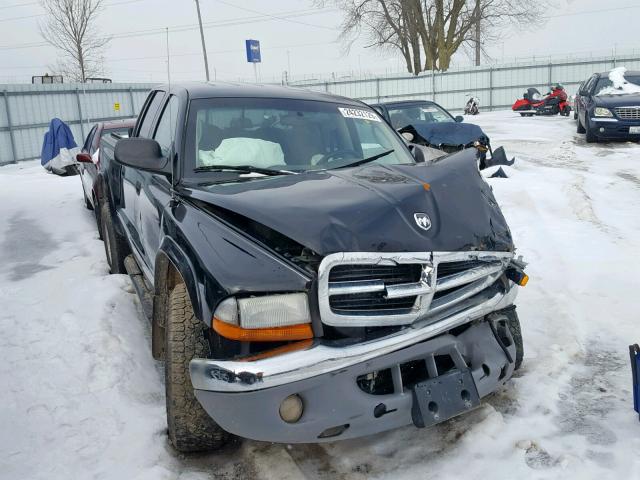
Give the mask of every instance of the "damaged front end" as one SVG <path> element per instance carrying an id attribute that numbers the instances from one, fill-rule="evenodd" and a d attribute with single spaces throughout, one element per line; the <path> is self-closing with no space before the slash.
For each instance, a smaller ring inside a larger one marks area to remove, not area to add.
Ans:
<path id="1" fill-rule="evenodd" d="M 518 285 L 526 284 L 525 264 L 516 258 L 510 231 L 490 188 L 478 173 L 471 149 L 425 165 L 370 165 L 348 169 L 307 173 L 191 190 L 188 201 L 234 233 L 221 235 L 220 240 L 235 247 L 248 260 L 258 256 L 236 238 L 247 238 L 266 254 L 254 262 L 251 282 L 231 273 L 211 272 L 225 292 L 211 311 L 215 332 L 239 347 L 221 358 L 197 358 L 191 361 L 190 372 L 196 396 L 207 412 L 226 430 L 244 437 L 277 442 L 313 442 L 362 436 L 413 423 L 419 427 L 432 425 L 476 407 L 481 399 L 508 380 L 522 359 L 522 345 L 514 302 Z M 269 274 L 287 268 L 298 273 L 296 284 L 272 286 L 267 281 Z M 277 324 L 269 325 L 268 337 L 228 337 L 240 329 L 257 335 L 266 317 L 279 319 Z M 493 157 L 499 160 L 505 153 L 497 148 Z M 244 264 L 225 257 L 225 264 Z"/>

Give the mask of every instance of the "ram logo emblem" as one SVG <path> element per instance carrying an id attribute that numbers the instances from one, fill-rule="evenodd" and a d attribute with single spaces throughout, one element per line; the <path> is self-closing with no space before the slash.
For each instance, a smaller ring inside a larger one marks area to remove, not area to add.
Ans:
<path id="1" fill-rule="evenodd" d="M 414 218 L 416 223 L 418 227 L 426 231 L 430 229 L 432 225 L 430 217 L 427 214 L 423 213 L 414 213 Z"/>

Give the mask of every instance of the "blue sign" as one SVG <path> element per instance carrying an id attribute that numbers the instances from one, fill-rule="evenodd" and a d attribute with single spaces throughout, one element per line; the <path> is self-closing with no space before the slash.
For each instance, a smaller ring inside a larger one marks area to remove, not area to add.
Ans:
<path id="1" fill-rule="evenodd" d="M 246 47 L 247 62 L 254 63 L 260 63 L 261 59 L 260 44 L 258 40 L 253 40 L 249 39 L 245 41 Z"/>

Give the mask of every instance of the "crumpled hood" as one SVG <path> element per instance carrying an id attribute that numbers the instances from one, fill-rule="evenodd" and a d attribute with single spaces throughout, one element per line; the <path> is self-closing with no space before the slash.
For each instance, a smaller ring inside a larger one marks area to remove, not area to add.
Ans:
<path id="1" fill-rule="evenodd" d="M 402 131 L 413 129 L 416 133 L 430 144 L 436 146 L 444 145 L 451 146 L 469 145 L 477 140 L 488 138 L 479 126 L 467 123 L 452 123 L 416 122 L 400 130 Z"/>
<path id="2" fill-rule="evenodd" d="M 475 150 L 465 150 L 429 164 L 387 166 L 368 164 L 358 167 L 258 179 L 239 183 L 184 188 L 182 195 L 241 215 L 272 229 L 321 255 L 343 251 L 392 252 L 418 251 L 513 250 L 511 234 L 489 187 L 482 179 L 476 167 Z M 425 231 L 417 226 L 414 213 L 426 213 L 431 221 L 431 228 Z"/>

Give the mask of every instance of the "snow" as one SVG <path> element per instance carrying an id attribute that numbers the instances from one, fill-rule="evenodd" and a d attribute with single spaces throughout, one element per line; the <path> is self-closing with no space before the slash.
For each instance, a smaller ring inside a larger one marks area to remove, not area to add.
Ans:
<path id="1" fill-rule="evenodd" d="M 516 155 L 514 167 L 504 167 L 509 179 L 489 179 L 507 218 L 531 279 L 517 301 L 526 349 L 523 369 L 500 391 L 484 400 L 479 409 L 430 429 L 408 427 L 367 438 L 316 445 L 281 445 L 249 441 L 235 442 L 219 454 L 184 456 L 175 453 L 166 440 L 162 365 L 151 358 L 149 330 L 127 276 L 108 275 L 102 243 L 98 240 L 92 213 L 84 208 L 79 178 L 48 175 L 35 161 L 0 168 L 0 341 L 4 361 L 0 365 L 0 479 L 236 479 L 247 478 L 270 479 L 514 479 L 640 479 L 640 423 L 633 409 L 627 345 L 640 341 L 637 293 L 640 264 L 640 145 L 629 143 L 586 144 L 583 136 L 575 134 L 575 122 L 564 117 L 520 117 L 510 112 L 482 113 L 472 119 L 488 133 L 494 146 L 504 145 L 509 158 Z"/>
<path id="2" fill-rule="evenodd" d="M 617 95 L 636 94 L 640 93 L 640 86 L 633 83 L 628 82 L 625 77 L 626 69 L 625 67 L 619 67 L 612 69 L 609 73 L 609 79 L 612 83 L 611 86 L 603 88 L 596 94 L 597 96 L 604 95 Z"/>

